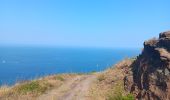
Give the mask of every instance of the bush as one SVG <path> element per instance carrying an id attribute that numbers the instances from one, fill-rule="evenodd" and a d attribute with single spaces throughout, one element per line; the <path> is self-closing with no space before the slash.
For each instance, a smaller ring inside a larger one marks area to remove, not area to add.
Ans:
<path id="1" fill-rule="evenodd" d="M 62 81 L 66 80 L 61 76 L 56 76 L 56 79 Z"/>
<path id="2" fill-rule="evenodd" d="M 110 95 L 107 100 L 135 100 L 134 96 L 131 94 L 129 94 L 125 96 L 122 95 L 122 93 L 118 93 L 115 95 Z"/>
<path id="3" fill-rule="evenodd" d="M 40 84 L 40 82 L 36 81 L 31 81 L 33 82 L 26 83 L 21 85 L 17 87 L 16 88 L 16 92 L 21 94 L 25 94 L 30 93 L 40 94 L 44 92 L 46 92 L 44 91 L 48 88 L 46 87 L 48 86 Z"/>
<path id="4" fill-rule="evenodd" d="M 123 90 L 124 92 L 122 83 L 118 83 L 120 84 L 117 84 L 116 88 L 115 86 L 114 88 L 108 95 L 108 96 L 107 100 L 135 100 L 134 96 L 132 94 L 124 95 L 123 94 Z"/>
<path id="5" fill-rule="evenodd" d="M 92 72 L 89 73 L 91 74 L 96 73 L 96 71 L 92 71 Z"/>
<path id="6" fill-rule="evenodd" d="M 134 96 L 131 94 L 127 94 L 129 95 L 123 96 L 123 100 L 135 100 Z"/>

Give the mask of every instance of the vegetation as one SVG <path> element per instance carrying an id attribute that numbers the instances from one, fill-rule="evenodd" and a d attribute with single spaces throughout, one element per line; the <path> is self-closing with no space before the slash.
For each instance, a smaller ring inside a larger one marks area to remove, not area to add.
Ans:
<path id="1" fill-rule="evenodd" d="M 102 74 L 98 76 L 97 79 L 99 82 L 105 80 L 105 76 L 106 75 Z"/>
<path id="2" fill-rule="evenodd" d="M 96 71 L 92 71 L 88 74 L 92 74 L 96 73 Z"/>
<path id="3" fill-rule="evenodd" d="M 145 41 L 145 44 L 155 45 L 158 41 L 159 40 L 155 37 L 149 40 Z"/>
<path id="4" fill-rule="evenodd" d="M 135 100 L 134 96 L 132 94 L 128 94 L 124 89 L 124 84 L 123 80 L 126 73 L 124 72 L 126 71 L 130 71 L 129 69 L 131 65 L 136 58 L 133 58 L 131 59 L 128 58 L 114 65 L 113 67 L 106 70 L 100 73 L 97 73 L 97 81 L 94 82 L 91 87 L 89 95 L 91 96 L 89 97 L 93 99 L 91 100 Z"/>
<path id="5" fill-rule="evenodd" d="M 22 83 L 18 83 L 15 85 L 11 87 L 7 86 L 1 86 L 0 89 L 0 99 L 3 98 L 11 100 L 12 99 L 17 100 L 19 98 L 23 98 L 21 97 L 27 98 L 31 98 L 36 97 L 42 94 L 48 90 L 49 90 L 55 87 L 56 88 L 60 86 L 64 83 L 65 80 L 70 80 L 68 79 L 72 78 L 76 76 L 76 74 L 61 74 L 59 75 L 53 75 L 49 76 L 39 79 L 30 81 L 26 81 Z"/>
<path id="6" fill-rule="evenodd" d="M 87 75 L 92 74 L 95 75 L 96 75 L 96 79 L 90 86 L 89 96 L 90 100 L 135 100 L 134 96 L 131 94 L 129 94 L 125 91 L 124 90 L 123 79 L 125 75 L 125 69 L 128 69 L 134 60 L 136 58 L 131 58 L 133 59 L 126 59 L 121 62 L 116 64 L 115 66 L 104 71 L 95 73 L 96 72 L 88 73 Z M 23 83 L 19 83 L 11 87 L 3 86 L 5 87 L 0 87 L 0 99 L 13 100 L 18 100 L 18 98 L 21 100 L 26 97 L 26 98 L 30 98 L 27 100 L 32 100 L 32 98 L 35 99 L 36 97 L 53 88 L 57 89 L 59 87 L 66 82 L 68 82 L 76 76 L 80 77 L 82 75 L 82 73 L 78 74 L 67 74 L 53 75 L 49 76 L 39 79 L 30 81 L 26 81 Z M 62 87 L 64 91 L 67 90 L 67 87 Z M 86 75 L 87 74 L 83 74 L 84 75 Z M 77 82 L 79 81 L 74 81 Z"/>
<path id="7" fill-rule="evenodd" d="M 113 90 L 112 88 L 111 92 L 109 92 L 107 100 L 135 100 L 134 96 L 131 94 L 129 94 L 125 95 L 123 85 L 122 83 L 117 83 L 117 86 L 116 84 L 114 88 L 113 86 Z"/>
<path id="8" fill-rule="evenodd" d="M 124 96 L 121 94 L 116 94 L 118 95 L 108 96 L 110 97 L 106 100 L 135 100 L 134 96 L 131 94 L 127 94 L 129 95 Z"/>
<path id="9" fill-rule="evenodd" d="M 56 76 L 56 79 L 62 81 L 66 80 L 61 76 Z"/>
<path id="10" fill-rule="evenodd" d="M 16 93 L 23 94 L 29 94 L 30 93 L 36 95 L 44 93 L 50 86 L 51 85 L 46 82 L 42 82 L 41 84 L 41 81 L 31 81 L 33 82 L 29 82 L 25 84 L 20 85 L 14 88 Z"/>

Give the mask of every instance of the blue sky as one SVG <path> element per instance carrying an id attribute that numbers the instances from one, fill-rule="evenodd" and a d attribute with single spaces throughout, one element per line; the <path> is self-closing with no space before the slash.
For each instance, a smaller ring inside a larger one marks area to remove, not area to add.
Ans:
<path id="1" fill-rule="evenodd" d="M 115 48 L 119 47 L 128 48 L 135 48 L 142 47 L 143 41 L 148 39 L 152 37 L 158 36 L 158 33 L 165 31 L 170 29 L 170 10 L 169 3 L 170 5 L 170 0 L 0 0 L 0 45 L 8 45 L 41 46 L 54 46 L 89 47 L 104 47 Z"/>

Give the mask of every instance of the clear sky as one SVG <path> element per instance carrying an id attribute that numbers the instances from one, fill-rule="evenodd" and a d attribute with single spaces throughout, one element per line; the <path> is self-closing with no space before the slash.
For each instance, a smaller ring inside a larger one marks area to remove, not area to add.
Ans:
<path id="1" fill-rule="evenodd" d="M 165 31 L 170 29 L 170 0 L 0 0 L 0 45 L 5 45 L 44 46 L 60 46 L 83 47 L 109 47 L 113 48 L 118 47 L 122 47 L 135 48 L 142 47 L 143 41 L 152 37 L 158 36 L 158 33 Z"/>

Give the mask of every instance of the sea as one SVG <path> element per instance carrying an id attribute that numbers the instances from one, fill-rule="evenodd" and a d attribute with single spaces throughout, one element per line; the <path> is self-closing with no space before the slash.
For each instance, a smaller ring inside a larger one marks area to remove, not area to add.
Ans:
<path id="1" fill-rule="evenodd" d="M 85 73 L 102 71 L 106 69 L 111 67 L 118 62 L 126 58 L 133 57 L 137 56 L 140 52 L 140 49 L 117 48 L 113 49 L 103 48 L 81 48 L 53 47 L 7 47 L 4 46 L 0 47 L 0 85 L 12 85 L 18 82 L 35 79 L 41 77 L 48 75 L 66 73 Z"/>

